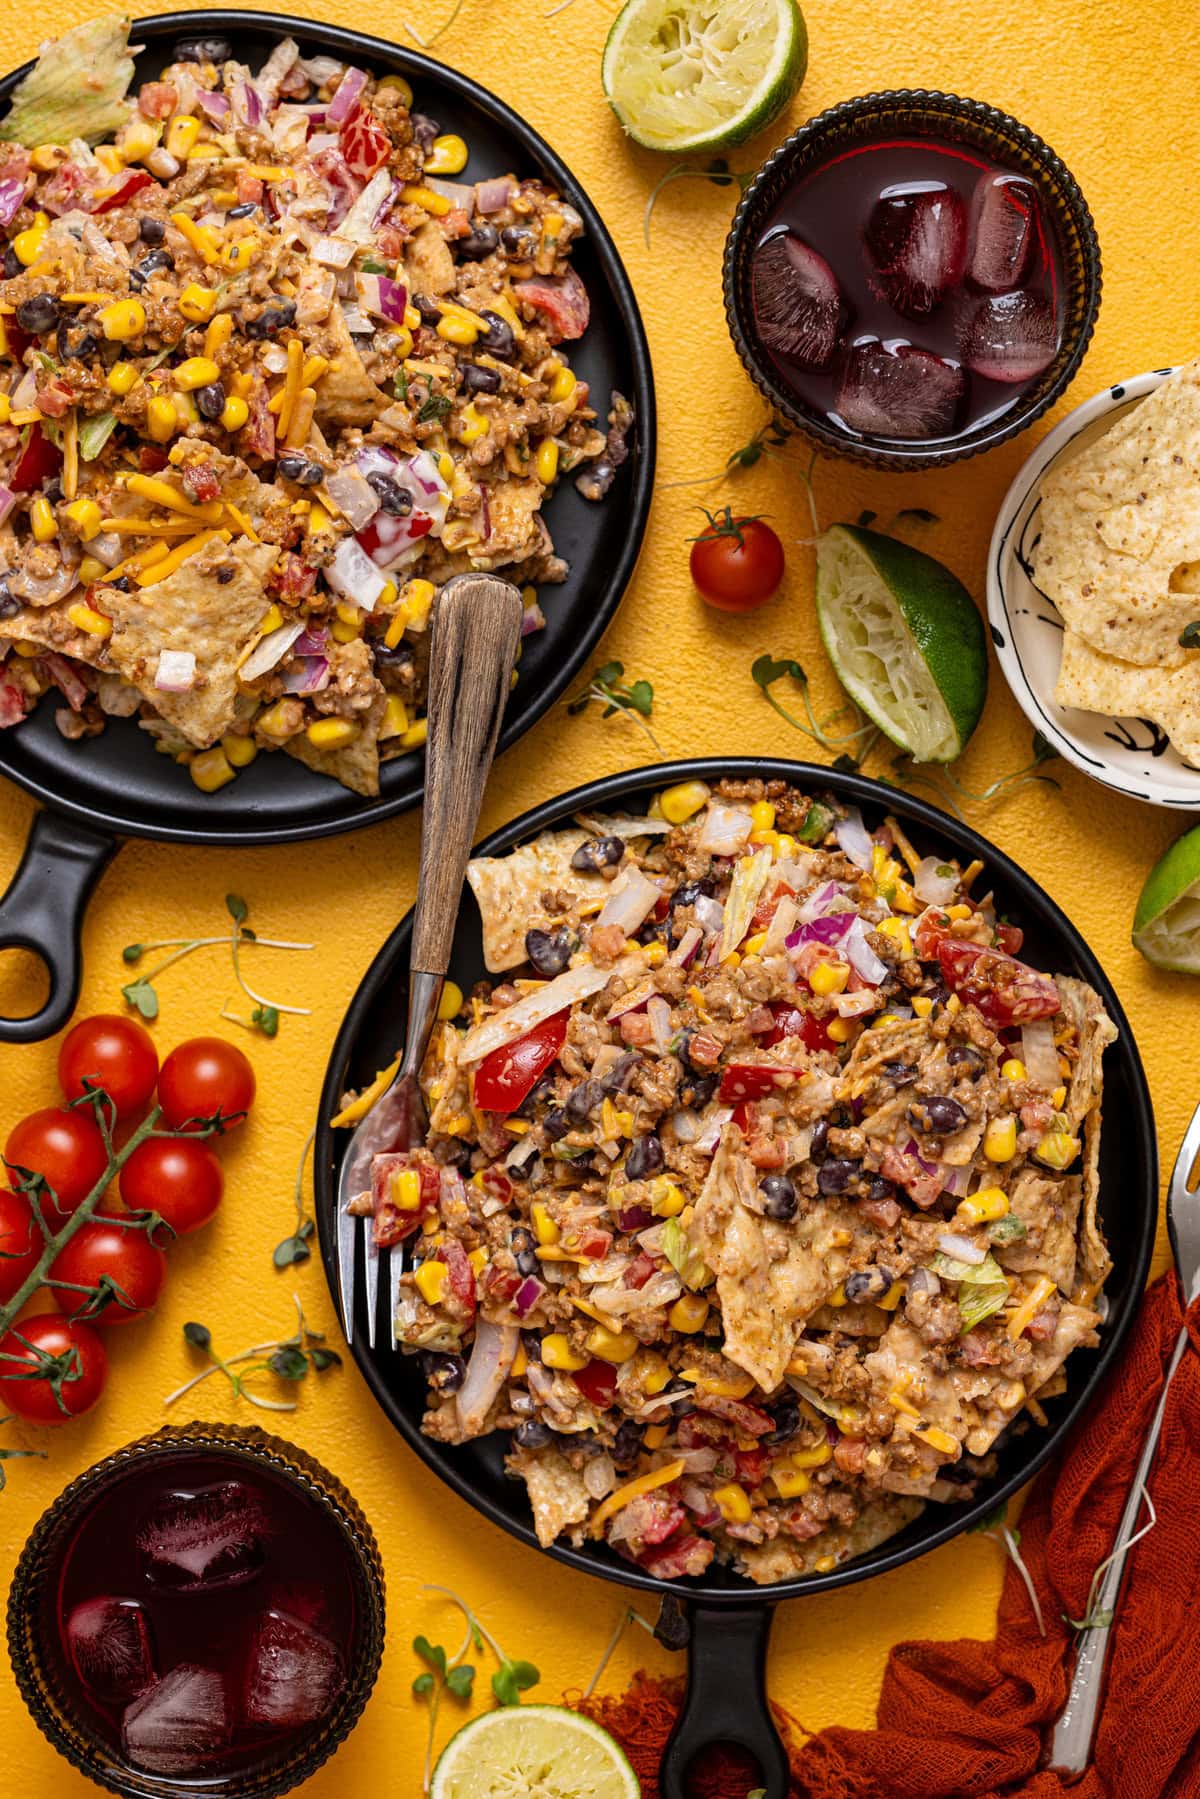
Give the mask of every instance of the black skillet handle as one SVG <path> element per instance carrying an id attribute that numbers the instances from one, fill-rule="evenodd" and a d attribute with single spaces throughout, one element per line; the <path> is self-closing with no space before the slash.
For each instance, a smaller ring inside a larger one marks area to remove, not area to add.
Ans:
<path id="1" fill-rule="evenodd" d="M 0 899 L 0 949 L 22 948 L 38 956 L 48 968 L 51 992 L 43 1009 L 24 1019 L 0 1018 L 0 1042 L 33 1043 L 53 1035 L 67 1023 L 77 1002 L 81 978 L 80 938 L 83 914 L 92 890 L 118 845 L 115 837 L 43 809 L 35 817 L 21 862 L 7 891 Z"/>
<path id="2" fill-rule="evenodd" d="M 688 1767 L 699 1753 L 723 1741 L 743 1746 L 757 1760 L 767 1799 L 786 1799 L 789 1786 L 789 1758 L 768 1706 L 765 1680 L 768 1642 L 774 1607 L 764 1600 L 741 1607 L 717 1607 L 694 1601 L 687 1606 L 691 1630 L 687 1689 L 683 1709 L 666 1747 L 660 1769 L 661 1799 L 686 1799 Z"/>

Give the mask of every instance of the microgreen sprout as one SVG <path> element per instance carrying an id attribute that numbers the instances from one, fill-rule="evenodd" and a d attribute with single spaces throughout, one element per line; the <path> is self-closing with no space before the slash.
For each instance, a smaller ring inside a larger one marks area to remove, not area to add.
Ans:
<path id="1" fill-rule="evenodd" d="M 292 1336 L 252 1346 L 226 1358 L 219 1355 L 213 1345 L 212 1332 L 203 1324 L 191 1320 L 183 1325 L 183 1335 L 191 1346 L 209 1358 L 210 1365 L 166 1396 L 162 1404 L 167 1408 L 214 1373 L 223 1373 L 228 1380 L 234 1395 L 261 1409 L 282 1412 L 296 1410 L 295 1402 L 275 1400 L 249 1390 L 246 1382 L 267 1371 L 282 1380 L 294 1382 L 306 1377 L 310 1367 L 318 1373 L 342 1364 L 339 1354 L 326 1346 L 324 1336 L 307 1326 L 298 1296 L 293 1295 L 297 1316 L 297 1327 Z"/>
<path id="2" fill-rule="evenodd" d="M 960 800 L 983 805 L 1008 796 L 1022 787 L 1035 782 L 1061 791 L 1060 784 L 1054 777 L 1040 771 L 1046 763 L 1058 759 L 1059 752 L 1036 730 L 1032 738 L 1032 752 L 1030 761 L 1018 768 L 1000 776 L 979 791 L 968 787 L 945 765 L 940 766 L 936 776 L 915 763 L 906 755 L 898 755 L 891 764 L 891 775 L 901 785 L 929 788 L 956 817 L 964 818 Z M 939 776 L 950 790 L 948 795 L 939 783 Z"/>
<path id="3" fill-rule="evenodd" d="M 0 1491 L 3 1491 L 6 1484 L 6 1472 L 4 1466 L 5 1461 L 13 1459 L 46 1459 L 46 1452 L 38 1450 L 26 1450 L 0 1446 Z M 0 1418 L 0 1426 L 10 1423 L 12 1419 L 12 1415 Z"/>
<path id="4" fill-rule="evenodd" d="M 815 716 L 810 699 L 808 678 L 801 664 L 793 658 L 779 658 L 764 653 L 752 664 L 751 677 L 771 706 L 785 721 L 835 755 L 834 767 L 840 771 L 855 772 L 873 748 L 881 734 L 851 703 L 820 720 Z M 805 715 L 804 721 L 788 711 L 772 690 L 784 677 L 790 677 L 799 691 Z M 835 732 L 829 728 L 843 720 L 854 720 L 850 729 Z"/>
<path id="5" fill-rule="evenodd" d="M 304 1171 L 308 1155 L 315 1138 L 315 1126 L 305 1140 L 297 1165 L 294 1188 L 294 1201 L 296 1216 L 296 1228 L 292 1235 L 282 1240 L 274 1249 L 273 1259 L 275 1267 L 280 1269 L 309 1260 L 311 1253 L 309 1242 L 314 1232 L 314 1221 L 307 1215 L 304 1200 Z"/>
<path id="6" fill-rule="evenodd" d="M 584 1702 L 592 1696 L 623 1634 L 630 1625 L 636 1624 L 651 1636 L 655 1637 L 655 1626 L 632 1607 L 625 1607 L 622 1611 L 613 1632 L 591 1677 L 582 1695 Z"/>
<path id="7" fill-rule="evenodd" d="M 541 1678 L 539 1670 L 530 1662 L 510 1658 L 470 1607 L 452 1589 L 430 1583 L 423 1590 L 443 1594 L 461 1611 L 465 1622 L 465 1634 L 456 1652 L 448 1656 L 444 1648 L 419 1635 L 413 1641 L 413 1650 L 428 1666 L 413 1680 L 412 1691 L 416 1696 L 428 1696 L 430 1701 L 429 1723 L 422 1792 L 429 1790 L 437 1713 L 442 1694 L 447 1691 L 460 1700 L 471 1697 L 476 1669 L 464 1659 L 470 1648 L 481 1654 L 486 1643 L 495 1655 L 498 1665 L 491 1678 L 492 1693 L 501 1706 L 520 1705 L 520 1694 L 537 1685 Z"/>
<path id="8" fill-rule="evenodd" d="M 660 195 L 668 185 L 683 179 L 701 179 L 720 187 L 736 185 L 742 192 L 752 178 L 752 174 L 733 171 L 725 158 L 715 158 L 703 167 L 683 162 L 672 165 L 659 179 L 650 191 L 644 211 L 643 223 L 644 237 L 647 250 L 651 247 L 650 228 L 651 218 Z M 561 0 L 548 16 L 563 9 L 571 0 Z"/>
<path id="9" fill-rule="evenodd" d="M 217 936 L 135 942 L 124 947 L 121 957 L 127 966 L 136 966 L 151 952 L 166 949 L 172 953 L 121 988 L 127 1004 L 147 1020 L 154 1020 L 159 1014 L 159 996 L 155 982 L 168 968 L 195 951 L 219 945 L 230 945 L 235 979 L 254 1006 L 248 1019 L 223 1007 L 221 1016 L 272 1038 L 278 1033 L 281 1014 L 308 1016 L 311 1009 L 270 1001 L 250 987 L 243 975 L 240 962 L 241 951 L 247 946 L 295 951 L 312 951 L 314 944 L 259 937 L 247 924 L 248 904 L 240 895 L 228 894 L 224 902 L 232 920 L 232 932 Z"/>
<path id="10" fill-rule="evenodd" d="M 1139 1489 L 1149 1514 L 1146 1523 L 1121 1546 L 1099 1563 L 1093 1574 L 1083 1615 L 1076 1620 L 1063 1613 L 1063 1619 L 1076 1631 L 1108 1628 L 1113 1621 L 1114 1609 L 1101 1607 L 1097 1604 L 1104 1575 L 1112 1565 L 1122 1563 L 1131 1551 L 1158 1523 L 1157 1512 L 1148 1488 L 1143 1481 Z"/>
<path id="11" fill-rule="evenodd" d="M 1041 1637 L 1047 1636 L 1039 1598 L 1030 1572 L 1020 1552 L 1021 1533 L 1017 1526 L 1007 1524 L 1007 1502 L 1002 1502 L 969 1529 L 971 1533 L 985 1535 L 1000 1543 L 1016 1569 L 1026 1589 Z"/>
<path id="12" fill-rule="evenodd" d="M 591 702 L 598 702 L 603 706 L 602 717 L 607 718 L 619 712 L 631 718 L 647 735 L 659 755 L 663 754 L 662 747 L 648 722 L 653 709 L 654 689 L 649 681 L 641 678 L 625 685 L 623 663 L 614 661 L 595 667 L 582 689 L 564 702 L 569 715 L 576 715 L 584 711 Z"/>

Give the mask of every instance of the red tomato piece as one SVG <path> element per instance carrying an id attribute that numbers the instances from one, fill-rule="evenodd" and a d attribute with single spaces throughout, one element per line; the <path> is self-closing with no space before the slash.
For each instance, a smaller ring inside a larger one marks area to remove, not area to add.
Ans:
<path id="1" fill-rule="evenodd" d="M 776 1020 L 775 1027 L 763 1036 L 764 1046 L 771 1047 L 789 1037 L 799 1037 L 806 1047 L 812 1051 L 833 1050 L 838 1048 L 828 1036 L 826 1020 L 813 1013 L 791 1005 L 784 1001 L 771 1001 L 770 1006 Z"/>
<path id="2" fill-rule="evenodd" d="M 18 453 L 16 462 L 6 484 L 16 493 L 29 492 L 41 487 L 45 481 L 58 474 L 62 461 L 62 452 L 52 444 L 36 424 L 30 429 L 28 437 Z"/>
<path id="3" fill-rule="evenodd" d="M 85 1413 L 99 1399 L 107 1376 L 107 1357 L 100 1335 L 87 1325 L 68 1321 L 56 1312 L 38 1315 L 10 1331 L 0 1342 L 0 1400 L 4 1408 L 31 1422 L 54 1425 Z"/>
<path id="4" fill-rule="evenodd" d="M 630 1265 L 623 1278 L 622 1285 L 638 1291 L 645 1286 L 656 1271 L 656 1263 L 645 1251 L 640 1252 Z"/>
<path id="5" fill-rule="evenodd" d="M 777 1083 L 788 1071 L 768 1065 L 742 1064 L 730 1064 L 723 1069 L 718 1098 L 726 1102 L 738 1102 L 763 1098 L 775 1090 Z"/>
<path id="6" fill-rule="evenodd" d="M 12 1129 L 5 1147 L 5 1158 L 11 1168 L 24 1169 L 43 1176 L 54 1196 L 54 1202 L 44 1201 L 50 1222 L 60 1222 L 77 1208 L 104 1175 L 108 1159 L 101 1134 L 89 1108 L 45 1108 L 26 1117 Z"/>
<path id="7" fill-rule="evenodd" d="M 476 1069 L 474 1080 L 474 1101 L 480 1109 L 508 1114 L 521 1105 L 543 1074 L 559 1056 L 565 1042 L 569 1012 L 565 1009 L 543 1021 L 515 1042 L 500 1047 L 483 1058 Z"/>
<path id="8" fill-rule="evenodd" d="M 92 209 L 94 215 L 100 215 L 125 205 L 139 192 L 152 185 L 152 177 L 144 170 L 135 170 L 128 173 L 115 190 L 102 200 Z"/>
<path id="9" fill-rule="evenodd" d="M 1060 1010 L 1060 995 L 1053 979 L 1001 951 L 945 938 L 938 944 L 937 953 L 946 984 L 966 1003 L 973 1004 L 990 1024 L 1004 1026 L 1052 1016 Z"/>
<path id="10" fill-rule="evenodd" d="M 474 1318 L 477 1308 L 477 1293 L 475 1272 L 461 1243 L 454 1237 L 447 1235 L 438 1252 L 447 1267 L 447 1297 L 452 1300 L 454 1309 L 469 1319 Z"/>
<path id="11" fill-rule="evenodd" d="M 207 1036 L 187 1040 L 168 1055 L 161 1067 L 158 1085 L 164 1120 L 171 1129 L 184 1129 L 197 1121 L 220 1117 L 223 1131 L 238 1125 L 253 1102 L 257 1085 L 251 1063 L 240 1049 L 219 1037 Z"/>
<path id="12" fill-rule="evenodd" d="M 0 1187 L 0 1304 L 7 1304 L 28 1278 L 40 1258 L 43 1246 L 43 1239 L 28 1201 L 21 1195 L 6 1187 Z"/>
<path id="13" fill-rule="evenodd" d="M 709 525 L 692 544 L 689 561 L 691 577 L 702 599 L 717 610 L 741 612 L 757 609 L 774 596 L 784 576 L 784 551 L 777 533 L 760 518 L 734 517 L 729 507 L 710 517 Z"/>
<path id="14" fill-rule="evenodd" d="M 1023 945 L 1024 933 L 1022 928 L 1006 922 L 999 922 L 995 928 L 995 936 L 996 946 L 1008 955 L 1018 956 Z"/>
<path id="15" fill-rule="evenodd" d="M 770 1453 L 765 1449 L 759 1448 L 749 1451 L 735 1450 L 734 1457 L 739 1482 L 745 1487 L 752 1488 L 761 1485 L 766 1476 L 771 1458 Z"/>
<path id="16" fill-rule="evenodd" d="M 222 1199 L 224 1179 L 220 1161 L 206 1143 L 189 1136 L 174 1139 L 151 1137 L 139 1145 L 122 1168 L 118 1183 L 121 1197 L 129 1211 L 156 1211 L 177 1234 L 187 1234 L 200 1228 L 212 1218 Z"/>
<path id="17" fill-rule="evenodd" d="M 370 179 L 387 161 L 391 151 L 390 139 L 370 110 L 357 105 L 340 129 L 339 146 L 347 168 L 364 182 Z"/>
<path id="18" fill-rule="evenodd" d="M 917 921 L 913 933 L 914 953 L 919 960 L 931 960 L 936 957 L 938 944 L 945 938 L 951 935 L 951 922 L 944 912 L 930 909 L 923 913 Z"/>
<path id="19" fill-rule="evenodd" d="M 106 1327 L 131 1323 L 155 1308 L 166 1275 L 166 1256 L 152 1243 L 148 1232 L 103 1215 L 97 1215 L 79 1228 L 52 1263 L 49 1276 L 58 1308 L 79 1321 Z M 98 1298 L 70 1289 L 95 1288 Z M 69 1283 L 65 1288 L 54 1287 L 55 1282 Z"/>
<path id="20" fill-rule="evenodd" d="M 130 1117 L 146 1106 L 155 1087 L 158 1074 L 158 1057 L 151 1035 L 139 1021 L 120 1015 L 103 1014 L 82 1020 L 69 1031 L 59 1050 L 58 1075 L 63 1092 L 68 1101 L 82 1097 L 86 1083 L 103 1089 L 112 1101 L 119 1117 Z"/>
<path id="21" fill-rule="evenodd" d="M 388 1247 L 409 1235 L 418 1228 L 424 1215 L 437 1210 L 440 1193 L 440 1181 L 437 1169 L 429 1163 L 417 1160 L 406 1152 L 389 1152 L 375 1157 L 372 1163 L 372 1199 L 374 1211 L 373 1239 L 377 1248 Z M 409 1170 L 418 1174 L 418 1202 L 415 1208 L 400 1205 L 395 1196 L 398 1191 L 395 1181 L 396 1176 Z"/>
<path id="22" fill-rule="evenodd" d="M 616 1370 L 612 1365 L 594 1357 L 586 1366 L 573 1372 L 572 1379 L 585 1398 L 593 1405 L 600 1409 L 607 1408 L 614 1401 L 616 1390 Z"/>

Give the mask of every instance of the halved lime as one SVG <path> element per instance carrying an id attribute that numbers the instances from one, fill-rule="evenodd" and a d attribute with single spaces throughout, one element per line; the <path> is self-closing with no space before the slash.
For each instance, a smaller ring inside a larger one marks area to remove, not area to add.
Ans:
<path id="1" fill-rule="evenodd" d="M 486 1712 L 465 1724 L 449 1741 L 435 1766 L 429 1799 L 640 1799 L 640 1786 L 627 1759 L 612 1737 L 593 1721 L 567 1708 L 548 1705 L 519 1705 Z"/>
<path id="2" fill-rule="evenodd" d="M 605 95 L 628 134 L 645 147 L 674 154 L 700 152 L 738 144 L 770 123 L 791 99 L 803 79 L 807 63 L 807 30 L 797 0 L 627 0 L 610 31 L 603 54 L 602 79 Z"/>
<path id="3" fill-rule="evenodd" d="M 932 557 L 896 539 L 857 526 L 835 525 L 826 530 L 818 545 L 816 608 L 823 641 L 839 679 L 857 705 L 895 744 L 918 761 L 948 762 L 959 755 L 978 722 L 986 699 L 988 674 L 984 623 L 967 589 L 949 569 Z"/>
<path id="4" fill-rule="evenodd" d="M 1132 941 L 1144 957 L 1156 967 L 1190 973 L 1200 973 L 1200 825 L 1180 837 L 1150 870 L 1142 889 L 1134 915 Z"/>

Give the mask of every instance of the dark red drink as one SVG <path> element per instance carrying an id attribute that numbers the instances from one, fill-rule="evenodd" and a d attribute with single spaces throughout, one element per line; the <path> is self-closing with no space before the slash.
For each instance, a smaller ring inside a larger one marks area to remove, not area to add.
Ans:
<path id="1" fill-rule="evenodd" d="M 1012 411 L 1057 356 L 1063 329 L 1061 260 L 1046 207 L 1031 178 L 966 146 L 929 138 L 888 138 L 850 148 L 798 181 L 774 208 L 752 254 L 751 283 L 755 329 L 779 379 L 809 411 L 866 442 L 949 444 Z"/>
<path id="2" fill-rule="evenodd" d="M 261 1462 L 217 1451 L 184 1452 L 137 1461 L 84 1512 L 64 1550 L 56 1588 L 61 1685 L 80 1715 L 125 1763 L 146 1773 L 216 1784 L 278 1755 L 291 1756 L 301 1739 L 318 1731 L 342 1697 L 360 1649 L 353 1562 L 347 1540 L 326 1510 L 295 1481 L 282 1478 Z"/>

